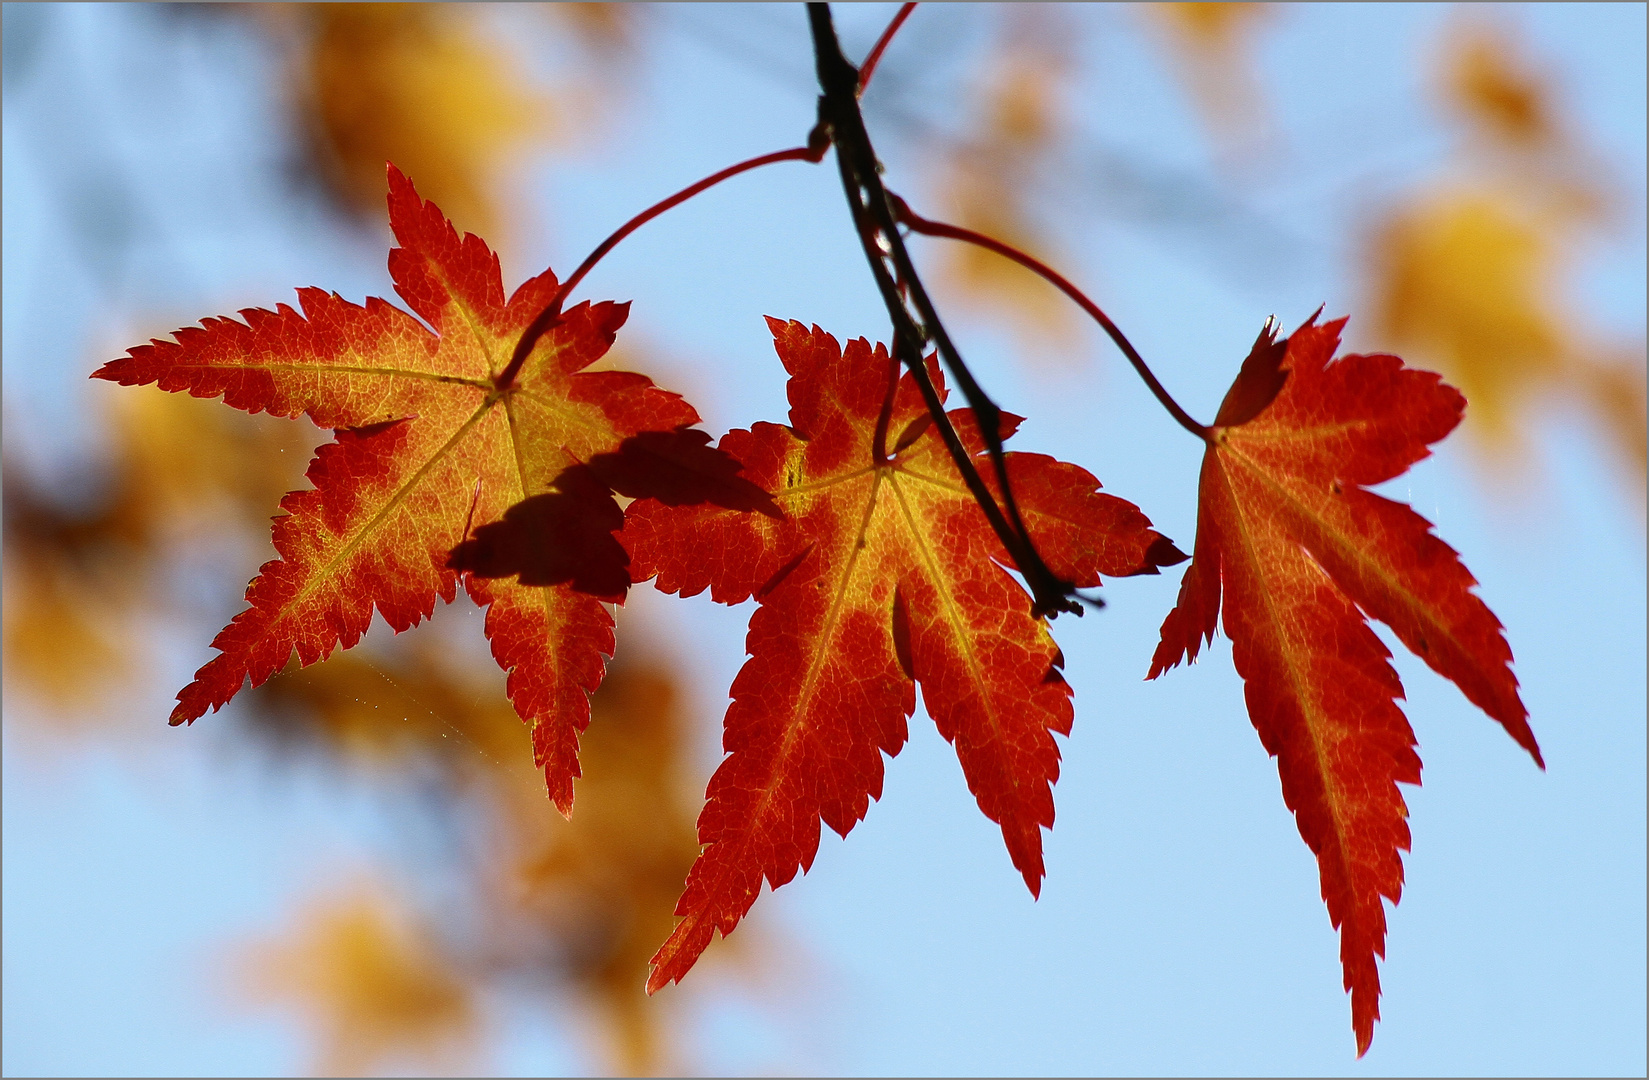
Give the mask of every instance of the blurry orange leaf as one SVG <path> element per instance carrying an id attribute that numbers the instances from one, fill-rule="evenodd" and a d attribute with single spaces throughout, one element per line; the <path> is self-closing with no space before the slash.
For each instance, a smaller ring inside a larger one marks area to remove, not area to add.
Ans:
<path id="1" fill-rule="evenodd" d="M 418 767 L 438 755 L 449 769 L 460 762 L 470 767 L 460 778 L 491 785 L 517 765 L 526 768 L 520 720 L 501 695 L 452 669 L 455 665 L 441 661 L 439 648 L 416 640 L 396 658 L 367 659 L 360 650 L 337 654 L 308 669 L 294 661 L 256 693 L 256 720 L 261 732 L 278 744 L 311 740 L 338 757 L 391 771 Z M 542 805 L 542 788 L 535 786 L 538 802 Z"/>
<path id="2" fill-rule="evenodd" d="M 1641 342 L 1637 347 L 1620 350 L 1618 356 L 1601 355 L 1595 361 L 1588 357 L 1574 357 L 1570 369 L 1580 382 L 1584 400 L 1594 409 L 1628 462 L 1637 466 L 1640 483 L 1636 489 L 1641 498 L 1645 493 L 1640 481 L 1649 464 L 1649 399 L 1646 389 L 1646 351 Z"/>
<path id="3" fill-rule="evenodd" d="M 364 889 L 311 904 L 284 940 L 261 944 L 248 951 L 243 963 L 245 989 L 257 1000 L 284 1003 L 307 1015 L 319 1041 L 315 1071 L 319 1075 L 354 1076 L 409 1059 L 425 1064 L 461 1066 L 476 1036 L 475 1005 L 467 982 L 443 955 L 431 934 L 379 889 Z"/>
<path id="4" fill-rule="evenodd" d="M 339 191 L 356 207 L 370 211 L 381 194 L 384 162 L 394 160 L 418 177 L 423 189 L 464 228 L 488 233 L 499 227 L 489 192 L 496 171 L 519 144 L 548 135 L 553 118 L 548 100 L 525 90 L 508 56 L 473 28 L 477 11 L 462 4 L 309 4 L 312 27 L 306 66 L 308 90 L 305 98 L 324 162 Z"/>
<path id="5" fill-rule="evenodd" d="M 117 395 L 109 425 L 114 442 L 109 470 L 82 506 L 65 507 L 22 472 L 8 469 L 5 482 L 5 668 L 55 711 L 78 720 L 106 720 L 112 693 L 131 686 L 134 655 L 144 641 L 132 622 L 166 599 L 155 576 L 163 572 L 173 540 L 223 532 L 225 524 L 264 527 L 269 502 L 291 486 L 308 445 L 252 418 L 229 414 L 207 403 L 151 392 Z"/>
<path id="6" fill-rule="evenodd" d="M 120 631 L 123 595 L 113 575 L 92 575 L 61 554 L 19 538 L 14 528 L 6 529 L 4 617 L 4 671 L 8 681 L 15 678 L 62 714 L 81 718 L 129 675 L 129 650 Z M 17 487 L 8 479 L 7 504 L 16 498 Z"/>
<path id="7" fill-rule="evenodd" d="M 1513 201 L 1490 192 L 1449 192 L 1399 211 L 1381 230 L 1376 241 L 1378 331 L 1396 346 L 1410 349 L 1442 367 L 1459 384 L 1473 405 L 1474 420 L 1485 436 L 1510 437 L 1520 398 L 1538 380 L 1557 373 L 1567 342 L 1552 309 L 1553 244 L 1548 224 L 1532 217 Z"/>
<path id="8" fill-rule="evenodd" d="M 1508 35 L 1489 23 L 1475 22 L 1457 28 L 1446 57 L 1445 87 L 1449 100 L 1483 133 L 1516 145 L 1529 146 L 1545 142 L 1557 136 L 1558 127 L 1545 81 L 1532 69 L 1526 59 L 1519 55 Z"/>
<path id="9" fill-rule="evenodd" d="M 1264 113 L 1248 47 L 1255 29 L 1269 14 L 1269 5 L 1258 3 L 1172 2 L 1144 4 L 1138 8 L 1166 33 L 1188 85 L 1210 132 L 1227 154 L 1251 154 L 1261 148 L 1269 122 Z"/>
<path id="10" fill-rule="evenodd" d="M 1643 350 L 1604 343 L 1582 323 L 1567 316 L 1558 302 L 1567 236 L 1562 222 L 1504 191 L 1443 191 L 1398 210 L 1378 230 L 1372 250 L 1376 314 L 1380 339 L 1437 365 L 1459 384 L 1473 404 L 1471 430 L 1499 449 L 1517 449 L 1527 410 L 1543 401 L 1566 395 L 1597 415 L 1602 428 L 1641 475 L 1646 467 Z"/>
<path id="11" fill-rule="evenodd" d="M 666 670 L 634 664 L 619 664 L 592 700 L 592 723 L 583 748 L 589 776 L 581 785 L 579 812 L 571 821 L 548 820 L 542 813 L 542 800 L 516 801 L 521 851 L 510 882 L 514 909 L 527 916 L 526 929 L 557 938 L 567 976 L 595 1001 L 606 1029 L 611 1071 L 624 1075 L 649 1075 L 676 1068 L 667 1049 L 666 1006 L 644 995 L 649 957 L 672 926 L 674 902 L 698 850 L 690 803 L 679 785 L 691 745 L 680 716 L 678 686 Z"/>
<path id="12" fill-rule="evenodd" d="M 1373 232 L 1368 258 L 1379 332 L 1384 342 L 1438 366 L 1463 389 L 1473 404 L 1469 428 L 1498 451 L 1517 450 L 1531 408 L 1566 398 L 1588 412 L 1640 477 L 1649 469 L 1645 432 L 1645 360 L 1643 344 L 1612 341 L 1565 305 L 1566 286 L 1582 237 L 1617 220 L 1608 171 L 1587 156 L 1561 112 L 1551 81 L 1522 50 L 1514 33 L 1502 26 L 1476 18 L 1451 27 L 1443 54 L 1442 93 L 1478 138 L 1464 158 L 1471 181 L 1455 181 L 1415 196 L 1388 213 Z"/>

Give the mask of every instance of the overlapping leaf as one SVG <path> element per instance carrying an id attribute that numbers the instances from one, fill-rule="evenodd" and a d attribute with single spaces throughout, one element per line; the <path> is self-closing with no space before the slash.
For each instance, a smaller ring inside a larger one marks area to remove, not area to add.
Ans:
<path id="1" fill-rule="evenodd" d="M 1459 422 L 1466 401 L 1435 374 L 1413 370 L 1391 355 L 1348 355 L 1332 361 L 1344 319 L 1317 326 L 1315 317 L 1284 342 L 1264 331 L 1221 407 L 1202 466 L 1195 557 L 1182 582 L 1177 605 L 1164 622 L 1149 677 L 1197 655 L 1222 613 L 1253 723 L 1279 768 L 1284 797 L 1319 864 L 1323 896 L 1341 939 L 1341 956 L 1359 1054 L 1367 1050 L 1378 1013 L 1379 980 L 1375 956 L 1384 956 L 1385 898 L 1397 902 L 1404 878 L 1400 852 L 1410 847 L 1407 809 L 1396 783 L 1419 784 L 1421 765 L 1410 726 L 1394 702 L 1403 692 L 1388 652 L 1366 623 L 1368 615 L 1387 623 L 1408 648 L 1449 679 L 1541 761 L 1509 664 L 1512 657 L 1498 620 L 1471 590 L 1477 582 L 1415 511 L 1364 489 L 1401 474 Z"/>
<path id="2" fill-rule="evenodd" d="M 458 553 L 469 595 L 489 608 L 486 631 L 518 712 L 532 725 L 534 751 L 558 808 L 570 812 L 579 734 L 588 723 L 588 700 L 613 649 L 612 618 L 601 602 L 620 600 L 628 583 L 623 554 L 609 534 L 622 520 L 610 496 L 586 465 L 600 454 L 623 456 L 625 441 L 643 432 L 674 432 L 698 419 L 691 406 L 636 373 L 582 371 L 607 351 L 628 307 L 610 303 L 576 306 L 539 342 L 511 385 L 496 386 L 522 331 L 555 295 L 557 280 L 548 270 L 504 298 L 498 260 L 481 239 L 457 230 L 391 166 L 389 219 L 400 244 L 388 259 L 397 292 L 426 323 L 375 297 L 361 307 L 317 289 L 300 289 L 301 313 L 287 306 L 241 311 L 242 321 L 215 317 L 104 365 L 96 377 L 216 398 L 245 411 L 308 417 L 337 436 L 318 452 L 307 473 L 314 489 L 287 494 L 273 529 L 278 558 L 265 564 L 247 592 L 250 605 L 212 643 L 220 652 L 181 693 L 171 720 L 184 723 L 228 702 L 248 679 L 257 686 L 283 667 L 294 651 L 306 666 L 358 641 L 376 609 L 397 632 L 430 615 L 436 598 L 453 600 L 458 577 L 448 558 L 471 526 L 487 528 L 524 500 L 553 500 L 559 516 L 531 568 L 497 559 L 482 567 L 474 545 Z"/>
<path id="3" fill-rule="evenodd" d="M 772 493 L 778 512 L 742 512 L 707 503 L 673 507 L 645 499 L 630 506 L 624 535 L 637 581 L 656 575 L 659 589 L 732 603 L 759 597 L 748 638 L 750 658 L 733 683 L 723 742 L 728 755 L 711 780 L 698 826 L 702 851 L 676 912 L 684 918 L 654 959 L 650 991 L 685 976 L 716 931 L 731 933 L 767 879 L 776 888 L 812 864 L 823 823 L 845 836 L 882 792 L 883 761 L 903 747 L 917 683 L 941 734 L 955 746 L 971 790 L 987 817 L 1000 825 L 1014 864 L 1035 895 L 1043 875 L 1041 832 L 1055 820 L 1051 789 L 1060 768 L 1053 732 L 1070 733 L 1072 692 L 1059 673 L 1062 660 L 1045 623 L 1032 616 L 1029 597 L 1004 568 L 1012 564 L 944 448 L 910 376 L 899 379 L 885 348 L 856 339 L 845 349 L 819 328 L 770 320 L 778 353 L 789 372 L 790 426 L 763 424 L 729 433 L 719 444 L 756 484 Z M 1038 454 L 1008 454 L 1008 471 L 1031 534 L 1052 570 L 1081 586 L 1098 586 L 1101 577 L 1148 573 L 1184 558 L 1131 503 L 1097 492 L 1098 482 L 1082 469 Z M 971 450 L 984 450 L 970 411 L 949 414 Z"/>

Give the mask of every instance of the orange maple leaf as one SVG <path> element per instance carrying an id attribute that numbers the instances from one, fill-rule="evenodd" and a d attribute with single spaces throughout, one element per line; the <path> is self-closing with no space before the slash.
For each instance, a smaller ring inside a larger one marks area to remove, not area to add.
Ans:
<path id="1" fill-rule="evenodd" d="M 1367 615 L 1387 623 L 1408 648 L 1456 685 L 1542 763 L 1510 665 L 1512 655 L 1497 618 L 1471 590 L 1477 584 L 1451 548 L 1411 508 L 1364 490 L 1401 474 L 1459 423 L 1466 400 L 1433 373 L 1409 369 L 1394 355 L 1347 355 L 1331 362 L 1345 319 L 1317 326 L 1315 316 L 1283 342 L 1268 323 L 1222 404 L 1202 463 L 1195 556 L 1181 583 L 1177 605 L 1165 619 L 1148 678 L 1197 655 L 1222 612 L 1252 722 L 1279 768 L 1284 797 L 1319 864 L 1322 890 L 1333 925 L 1341 931 L 1341 955 L 1359 1056 L 1367 1050 L 1379 1012 L 1376 955 L 1383 957 L 1386 920 L 1381 897 L 1397 902 L 1404 879 L 1400 851 L 1410 848 L 1407 809 L 1396 783 L 1420 784 L 1421 765 L 1413 732 L 1394 700 L 1403 694 L 1388 651 L 1366 624 Z"/>
<path id="2" fill-rule="evenodd" d="M 684 977 L 717 931 L 729 934 L 754 902 L 764 876 L 776 889 L 812 864 L 823 823 L 845 836 L 882 792 L 882 754 L 895 755 L 903 745 L 918 683 L 941 734 L 954 745 L 978 806 L 1001 828 L 1014 864 L 1035 895 L 1043 875 L 1041 829 L 1052 826 L 1060 754 L 1051 733 L 1070 733 L 1072 692 L 1060 674 L 1062 659 L 1045 622 L 1033 616 L 1029 596 L 1006 572 L 1012 565 L 934 428 L 912 377 L 900 378 L 885 348 L 855 339 L 845 349 L 819 328 L 768 320 L 789 373 L 790 427 L 767 423 L 729 433 L 719 444 L 784 513 L 754 514 L 705 503 L 674 508 L 650 499 L 631 504 L 623 534 L 638 582 L 656 575 L 659 589 L 691 596 L 707 588 L 718 602 L 762 601 L 749 626 L 749 660 L 733 683 L 723 742 L 728 755 L 710 782 L 698 829 L 703 846 L 676 911 L 684 918 L 654 958 L 649 991 Z M 1101 577 L 1150 573 L 1184 558 L 1131 503 L 1099 492 L 1093 475 L 1043 455 L 1012 453 L 1006 463 L 1026 524 L 1053 572 L 1080 586 L 1097 586 Z M 983 441 L 969 409 L 949 413 L 968 448 L 983 460 Z M 1007 417 L 1004 438 L 1020 420 Z"/>
<path id="3" fill-rule="evenodd" d="M 478 236 L 458 233 L 433 203 L 422 201 L 407 178 L 390 165 L 389 219 L 400 244 L 388 257 L 397 292 L 426 323 L 376 297 L 361 307 L 318 289 L 299 289 L 302 309 L 243 309 L 241 321 L 218 317 L 135 349 L 99 369 L 93 377 L 222 399 L 235 408 L 290 417 L 305 413 L 319 426 L 335 429 L 335 441 L 320 448 L 307 473 L 314 488 L 285 495 L 272 533 L 279 558 L 265 564 L 246 592 L 250 604 L 212 642 L 219 652 L 179 694 L 172 723 L 188 722 L 229 702 L 248 678 L 256 687 L 282 668 L 294 651 L 305 666 L 358 642 L 376 609 L 397 633 L 431 615 L 436 597 L 452 602 L 459 575 L 448 559 L 471 525 L 486 527 L 525 499 L 552 499 L 567 516 L 534 566 L 466 566 L 465 589 L 487 612 L 486 632 L 518 713 L 532 726 L 534 753 L 558 809 L 571 812 L 579 735 L 589 723 L 588 695 L 599 683 L 614 645 L 612 617 L 601 602 L 621 600 L 629 583 L 623 552 L 609 533 L 623 522 L 609 491 L 584 466 L 598 454 L 621 455 L 624 440 L 645 431 L 672 432 L 699 419 L 691 406 L 636 373 L 582 370 L 604 354 L 627 315 L 627 305 L 604 303 L 573 307 L 538 343 L 511 383 L 498 385 L 522 332 L 558 291 L 553 272 L 529 279 L 506 302 L 497 257 Z"/>

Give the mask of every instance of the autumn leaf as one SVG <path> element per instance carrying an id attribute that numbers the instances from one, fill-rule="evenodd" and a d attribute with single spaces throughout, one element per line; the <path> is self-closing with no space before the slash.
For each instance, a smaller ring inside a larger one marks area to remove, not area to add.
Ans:
<path id="1" fill-rule="evenodd" d="M 172 723 L 188 722 L 228 702 L 248 679 L 256 687 L 282 668 L 294 651 L 305 666 L 358 642 L 376 609 L 397 633 L 430 616 L 436 598 L 452 601 L 459 575 L 448 557 L 470 529 L 499 521 L 508 508 L 535 496 L 567 492 L 580 507 L 617 516 L 610 495 L 594 500 L 584 479 L 585 462 L 645 430 L 669 431 L 698 421 L 692 407 L 632 372 L 582 371 L 606 351 L 627 315 L 627 304 L 582 304 L 564 313 L 507 386 L 496 385 L 524 328 L 550 303 L 558 282 L 549 270 L 527 282 L 505 301 L 497 258 L 477 236 L 460 234 L 392 165 L 388 214 L 400 246 L 390 252 L 389 267 L 398 293 L 426 323 L 376 297 L 362 307 L 315 288 L 299 290 L 302 309 L 245 309 L 241 321 L 218 317 L 135 349 L 102 367 L 93 377 L 222 399 L 236 408 L 290 417 L 303 413 L 336 436 L 318 452 L 306 474 L 314 488 L 286 495 L 273 530 L 278 559 L 265 564 L 247 592 L 250 605 L 212 643 L 220 651 L 179 694 Z M 613 650 L 613 619 L 601 602 L 621 600 L 627 582 L 621 566 L 593 565 L 594 551 L 561 578 L 535 584 L 467 572 L 463 579 L 470 597 L 489 610 L 485 629 L 518 713 L 532 726 L 534 754 L 558 809 L 571 812 L 579 733 L 588 725 L 588 701 Z M 615 543 L 605 557 L 624 558 Z"/>
<path id="2" fill-rule="evenodd" d="M 1345 319 L 1317 326 L 1315 316 L 1283 342 L 1268 323 L 1222 404 L 1202 463 L 1195 553 L 1161 633 L 1148 678 L 1197 655 L 1222 613 L 1254 727 L 1278 765 L 1285 801 L 1319 863 L 1322 893 L 1341 939 L 1341 957 L 1359 1055 L 1367 1051 L 1379 1013 L 1376 956 L 1384 957 L 1385 917 L 1382 897 L 1398 902 L 1404 877 L 1400 853 L 1410 847 L 1407 809 L 1396 783 L 1420 784 L 1421 765 L 1412 731 L 1395 701 L 1403 691 L 1387 650 L 1366 623 L 1369 615 L 1389 625 L 1406 647 L 1451 680 L 1543 765 L 1510 665 L 1512 656 L 1497 618 L 1471 590 L 1477 583 L 1450 549 L 1411 508 L 1365 490 L 1404 472 L 1459 423 L 1466 400 L 1434 374 L 1410 369 L 1390 355 L 1347 355 L 1331 362 Z"/>
<path id="3" fill-rule="evenodd" d="M 747 639 L 750 658 L 734 682 L 723 740 L 728 755 L 711 779 L 698 827 L 701 852 L 675 912 L 684 917 L 654 959 L 649 991 L 685 976 L 717 930 L 728 935 L 749 909 L 765 877 L 775 889 L 812 865 L 822 822 L 844 836 L 882 793 L 882 754 L 895 755 L 904 743 L 917 683 L 941 734 L 956 747 L 969 786 L 985 815 L 1000 825 L 1014 864 L 1035 895 L 1043 875 L 1041 829 L 1052 826 L 1059 752 L 1051 734 L 1071 731 L 1071 690 L 1059 673 L 1062 659 L 1045 623 L 1031 615 L 1030 598 L 1005 570 L 1012 565 L 949 456 L 909 375 L 899 378 L 885 348 L 856 339 L 845 349 L 820 329 L 769 319 L 789 380 L 790 427 L 766 423 L 730 432 L 718 445 L 742 465 L 745 478 L 771 492 L 782 515 L 733 510 L 707 503 L 672 508 L 652 499 L 631 504 L 624 533 L 637 581 L 656 576 L 659 589 L 691 596 L 708 587 L 717 602 L 760 599 Z M 1043 455 L 1012 453 L 1007 467 L 1029 530 L 1054 573 L 1081 586 L 1096 586 L 1101 577 L 1147 573 L 1184 558 L 1131 503 L 1103 494 L 1091 474 Z M 983 457 L 983 441 L 968 409 L 949 414 L 972 452 Z"/>

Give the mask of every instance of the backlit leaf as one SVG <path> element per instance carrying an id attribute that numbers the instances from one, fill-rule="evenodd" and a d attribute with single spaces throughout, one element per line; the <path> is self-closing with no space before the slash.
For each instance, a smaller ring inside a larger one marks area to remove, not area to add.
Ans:
<path id="1" fill-rule="evenodd" d="M 717 930 L 728 935 L 754 902 L 764 878 L 776 889 L 812 864 L 823 823 L 845 836 L 882 792 L 883 758 L 902 748 L 918 682 L 928 711 L 955 751 L 982 812 L 1000 826 L 1013 862 L 1034 895 L 1043 877 L 1041 830 L 1054 824 L 1052 786 L 1060 767 L 1053 733 L 1069 734 L 1073 713 L 1060 655 L 1045 622 L 1032 616 L 1029 596 L 1007 571 L 1012 564 L 959 475 L 908 374 L 899 379 L 885 348 L 855 339 L 846 349 L 817 327 L 769 320 L 789 381 L 790 426 L 765 423 L 729 433 L 719 444 L 753 482 L 771 492 L 779 512 L 740 511 L 709 504 L 673 507 L 648 498 L 630 506 L 624 535 L 638 580 L 656 576 L 659 589 L 691 596 L 708 587 L 717 602 L 760 599 L 746 643 L 751 657 L 733 684 L 723 743 L 728 755 L 710 782 L 698 829 L 703 849 L 676 910 L 683 919 L 653 960 L 651 991 L 685 975 Z M 1007 466 L 1031 535 L 1054 572 L 1086 588 L 1109 576 L 1148 573 L 1184 558 L 1131 503 L 1098 492 L 1091 474 L 1043 455 L 1012 453 Z M 983 444 L 969 410 L 950 413 L 969 449 L 982 457 Z M 878 422 L 885 405 L 889 458 L 877 460 Z M 1005 436 L 1019 421 L 1005 417 Z"/>
<path id="2" fill-rule="evenodd" d="M 299 290 L 302 309 L 246 309 L 241 320 L 214 318 L 106 364 L 95 377 L 215 398 L 250 412 L 308 416 L 336 438 L 319 450 L 307 473 L 314 488 L 285 496 L 273 531 L 279 559 L 266 563 L 246 593 L 250 604 L 212 643 L 220 652 L 180 694 L 172 722 L 187 722 L 228 702 L 248 679 L 256 687 L 282 668 L 294 651 L 306 666 L 358 642 L 376 611 L 398 632 L 428 617 L 437 598 L 451 602 L 460 576 L 448 559 L 469 531 L 502 519 L 507 509 L 535 496 L 570 495 L 582 510 L 620 522 L 609 494 L 592 495 L 585 463 L 643 431 L 670 431 L 698 420 L 690 406 L 635 373 L 582 371 L 608 349 L 628 307 L 607 303 L 573 307 L 538 343 L 512 386 L 495 385 L 524 329 L 556 293 L 557 279 L 547 270 L 504 299 L 497 258 L 479 238 L 458 231 L 391 166 L 390 222 L 401 245 L 389 254 L 396 290 L 423 321 L 374 297 L 363 308 L 318 289 Z M 588 700 L 613 649 L 612 617 L 602 603 L 621 600 L 627 583 L 617 544 L 574 552 L 567 574 L 538 585 L 465 573 L 464 586 L 476 602 L 489 607 L 486 631 L 517 710 L 532 726 L 534 752 L 558 808 L 571 812 L 579 735 L 588 722 Z"/>
<path id="3" fill-rule="evenodd" d="M 1456 555 L 1411 508 L 1365 490 L 1403 473 L 1458 423 L 1466 401 L 1434 374 L 1410 369 L 1392 355 L 1334 357 L 1344 319 L 1317 326 L 1315 316 L 1283 343 L 1266 327 L 1216 418 L 1202 466 L 1195 556 L 1182 581 L 1177 604 L 1164 621 L 1149 678 L 1196 656 L 1222 616 L 1253 724 L 1278 766 L 1285 801 L 1319 864 L 1323 897 L 1341 938 L 1341 958 L 1359 1055 L 1367 1051 L 1379 1013 L 1377 956 L 1385 956 L 1385 900 L 1398 901 L 1404 877 L 1400 853 L 1410 848 L 1407 808 L 1396 784 L 1421 782 L 1413 732 L 1394 700 L 1404 696 L 1388 652 L 1366 623 L 1369 616 L 1385 622 L 1408 648 L 1457 685 L 1540 763 L 1499 621 L 1472 591 L 1476 583 Z"/>

